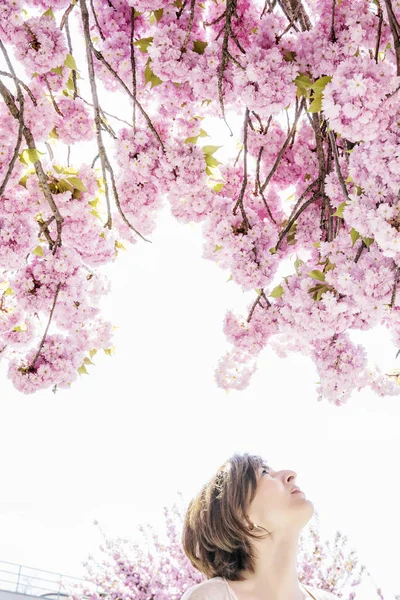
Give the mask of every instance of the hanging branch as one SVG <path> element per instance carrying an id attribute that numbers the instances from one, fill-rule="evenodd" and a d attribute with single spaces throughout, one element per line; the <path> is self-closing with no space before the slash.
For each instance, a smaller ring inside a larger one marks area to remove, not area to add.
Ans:
<path id="1" fill-rule="evenodd" d="M 130 127 L 133 127 L 133 125 L 127 121 L 124 120 L 118 117 L 117 116 L 107 112 L 101 108 L 100 108 L 102 115 L 106 115 L 119 121 L 120 122 L 125 124 Z M 85 103 L 89 106 L 93 107 L 93 104 L 88 101 L 78 94 L 77 93 L 77 97 L 81 99 Z"/>
<path id="2" fill-rule="evenodd" d="M 393 308 L 396 296 L 397 288 L 398 283 L 400 275 L 400 267 L 398 266 L 396 266 L 395 278 L 394 285 L 392 293 L 391 300 L 389 305 L 392 309 Z"/>
<path id="3" fill-rule="evenodd" d="M 247 323 L 249 323 L 250 322 L 256 307 L 260 304 L 261 308 L 265 308 L 260 303 L 261 298 L 262 298 L 266 301 L 266 305 L 269 307 L 272 305 L 266 296 L 263 290 L 261 290 L 261 291 L 257 298 L 254 302 L 250 310 L 249 314 L 247 318 Z"/>
<path id="4" fill-rule="evenodd" d="M 391 0 L 384 0 L 386 7 L 390 26 L 394 42 L 394 46 L 396 57 L 397 72 L 397 76 L 400 76 L 400 25 L 395 16 L 392 6 Z"/>
<path id="5" fill-rule="evenodd" d="M 69 27 L 68 14 L 65 21 L 66 29 L 66 34 L 69 51 L 70 54 L 73 55 L 73 52 L 71 38 Z M 73 89 L 74 87 L 73 94 L 73 99 L 75 100 L 78 94 L 77 81 L 77 77 L 75 69 L 72 70 Z"/>
<path id="6" fill-rule="evenodd" d="M 85 1 L 81 0 L 81 9 L 85 42 L 89 76 L 94 109 L 94 116 L 96 131 L 97 144 L 99 151 L 102 173 L 104 181 L 107 211 L 107 221 L 104 226 L 110 229 L 112 228 L 112 222 L 110 201 L 106 173 L 106 163 L 107 157 L 105 148 L 103 142 L 101 131 L 101 121 L 99 104 L 95 74 L 94 70 L 93 59 L 90 46 L 88 40 L 90 38 L 89 15 Z"/>
<path id="7" fill-rule="evenodd" d="M 86 0 L 80 0 L 81 9 L 83 22 L 84 22 L 84 34 L 86 43 L 90 48 L 97 59 L 101 61 L 123 87 L 125 91 L 135 103 L 144 117 L 151 131 L 157 139 L 163 150 L 165 153 L 165 147 L 159 135 L 151 121 L 150 118 L 140 103 L 118 74 L 103 56 L 101 52 L 97 50 L 94 46 L 90 36 L 89 19 L 86 4 Z"/>
<path id="8" fill-rule="evenodd" d="M 27 373 L 35 372 L 35 365 L 39 357 L 44 344 L 46 339 L 49 328 L 53 315 L 57 300 L 62 283 L 60 281 L 57 285 L 56 292 L 54 298 L 47 325 L 43 336 L 36 354 L 33 360 L 28 367 L 24 368 L 23 367 L 23 371 Z"/>
<path id="9" fill-rule="evenodd" d="M 362 242 L 357 252 L 356 256 L 354 260 L 355 263 L 357 263 L 364 249 L 368 247 L 367 246 L 364 241 L 363 239 Z"/>
<path id="10" fill-rule="evenodd" d="M 301 6 L 300 2 L 297 6 L 293 15 L 289 20 L 289 22 L 287 26 L 283 32 L 277 36 L 276 37 L 276 44 L 279 44 L 280 41 L 285 34 L 293 27 L 295 27 L 295 21 L 298 19 L 301 7 Z"/>
<path id="11" fill-rule="evenodd" d="M 211 23 L 205 23 L 205 26 L 210 26 L 216 24 L 225 17 L 225 23 L 214 41 L 217 41 L 223 30 L 224 34 L 222 45 L 222 55 L 218 75 L 218 83 L 219 101 L 223 118 L 230 132 L 230 136 L 234 135 L 226 119 L 223 99 L 222 86 L 224 72 L 229 59 L 242 69 L 245 69 L 229 52 L 228 47 L 229 39 L 232 38 L 241 52 L 246 55 L 246 53 L 232 30 L 232 20 L 234 15 L 236 15 L 237 4 L 237 0 L 226 0 L 226 9 L 220 16 Z"/>
<path id="12" fill-rule="evenodd" d="M 190 13 L 188 28 L 183 44 L 181 48 L 181 52 L 180 56 L 178 60 L 182 60 L 182 56 L 186 51 L 186 46 L 188 42 L 192 28 L 194 19 L 194 12 L 196 0 L 191 0 Z"/>
<path id="13" fill-rule="evenodd" d="M 244 208 L 243 201 L 244 194 L 247 186 L 247 151 L 248 153 L 247 144 L 247 135 L 249 120 L 249 110 L 247 106 L 245 112 L 244 127 L 244 131 L 243 146 L 244 150 L 243 165 L 243 180 L 241 188 L 238 199 L 235 205 L 233 210 L 233 214 L 236 215 L 237 209 L 239 206 L 241 211 L 246 232 L 252 228 Z"/>
<path id="14" fill-rule="evenodd" d="M 335 8 L 336 0 L 332 0 L 331 17 L 331 27 L 330 40 L 332 43 L 336 43 L 337 39 L 335 32 L 334 19 L 335 21 Z"/>
<path id="15" fill-rule="evenodd" d="M 20 109 L 18 109 L 13 96 L 6 86 L 0 80 L 0 92 L 7 107 L 15 119 L 19 121 L 20 127 L 29 149 L 37 151 L 34 139 L 31 131 L 26 125 L 23 118 L 24 108 L 24 99 L 19 82 L 14 69 L 7 52 L 7 51 L 0 39 L 0 46 L 3 52 L 8 67 L 12 75 L 16 87 Z M 55 255 L 56 249 L 62 245 L 61 235 L 62 231 L 62 224 L 64 220 L 55 203 L 48 184 L 48 179 L 39 158 L 33 162 L 36 175 L 42 188 L 43 194 L 50 207 L 56 221 L 57 235 L 56 241 L 52 239 L 49 232 L 47 237 L 50 248 Z"/>
<path id="16" fill-rule="evenodd" d="M 122 218 L 127 225 L 132 230 L 144 240 L 150 242 L 140 232 L 136 230 L 126 217 L 121 207 L 115 181 L 113 170 L 109 161 L 103 142 L 101 131 L 101 124 L 100 109 L 97 91 L 96 77 L 95 77 L 91 43 L 90 40 L 89 15 L 86 5 L 85 0 L 80 0 L 84 34 L 86 45 L 86 54 L 87 58 L 89 75 L 95 115 L 95 121 L 97 142 L 104 182 L 108 218 L 104 227 L 112 228 L 112 221 L 109 194 L 106 171 L 110 173 L 115 200 L 117 208 Z"/>
<path id="17" fill-rule="evenodd" d="M 60 110 L 55 100 L 50 86 L 47 79 L 46 75 L 44 75 L 44 80 L 46 84 L 47 89 L 48 89 L 53 106 L 56 112 L 62 117 L 64 117 L 64 116 Z"/>
<path id="18" fill-rule="evenodd" d="M 21 86 L 26 90 L 30 97 L 32 102 L 36 108 L 37 102 L 36 97 L 35 97 L 30 89 L 23 81 L 18 78 L 16 78 L 20 86 Z M 13 79 L 13 75 L 7 72 L 0 70 L 0 75 L 6 76 Z M 0 42 L 0 47 L 4 47 L 1 44 L 1 39 Z"/>
<path id="19" fill-rule="evenodd" d="M 97 28 L 103 41 L 106 39 L 103 33 L 98 20 L 97 15 L 94 8 L 93 1 L 94 0 L 90 0 L 90 4 L 94 18 Z"/>
<path id="20" fill-rule="evenodd" d="M 278 154 L 274 164 L 263 185 L 259 188 L 262 193 L 264 193 L 265 189 L 269 183 L 276 171 L 282 158 L 285 151 L 295 133 L 298 122 L 303 109 L 305 105 L 304 103 L 305 99 L 303 98 L 298 106 L 295 114 L 295 118 L 291 129 L 279 153 Z"/>
<path id="21" fill-rule="evenodd" d="M 284 238 L 289 231 L 293 224 L 304 210 L 311 204 L 321 197 L 321 193 L 320 190 L 317 190 L 310 199 L 307 200 L 296 212 L 291 219 L 288 219 L 287 223 L 279 238 L 275 248 L 276 252 L 278 250 Z"/>
<path id="22" fill-rule="evenodd" d="M 136 70 L 135 56 L 134 33 L 134 29 L 135 9 L 131 6 L 131 27 L 130 42 L 131 56 L 132 78 L 132 86 L 134 101 L 132 106 L 133 112 L 133 118 L 132 118 L 134 133 L 136 133 L 136 111 L 137 93 Z"/>
<path id="23" fill-rule="evenodd" d="M 306 12 L 301 0 L 279 0 L 279 4 L 282 10 L 286 17 L 290 21 L 299 21 L 302 31 L 310 30 L 312 26 L 311 22 Z M 298 5 L 300 7 L 298 17 L 294 19 L 293 18 L 297 10 Z M 298 32 L 299 30 L 294 23 L 293 28 Z"/>
<path id="24" fill-rule="evenodd" d="M 72 2 L 66 10 L 61 20 L 60 27 L 61 32 L 63 28 L 68 19 L 69 15 L 73 9 L 76 4 L 76 1 L 74 0 L 74 2 Z"/>
<path id="25" fill-rule="evenodd" d="M 331 147 L 334 159 L 336 173 L 340 183 L 343 192 L 348 202 L 351 202 L 343 176 L 341 170 L 339 160 L 338 152 L 335 135 L 333 131 L 331 130 L 328 135 L 329 140 L 331 144 Z"/>
<path id="26" fill-rule="evenodd" d="M 378 63 L 378 59 L 379 51 L 381 36 L 383 20 L 383 11 L 379 4 L 378 11 L 378 16 L 379 20 L 378 25 L 377 38 L 375 52 L 375 62 Z"/>

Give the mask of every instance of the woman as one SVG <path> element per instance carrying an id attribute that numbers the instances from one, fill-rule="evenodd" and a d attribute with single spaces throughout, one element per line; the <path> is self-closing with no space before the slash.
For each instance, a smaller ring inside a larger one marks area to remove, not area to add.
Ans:
<path id="1" fill-rule="evenodd" d="M 273 471 L 261 457 L 247 454 L 235 454 L 223 464 L 217 472 L 201 490 L 197 497 L 190 502 L 185 517 L 182 538 L 183 548 L 192 565 L 206 576 L 207 580 L 191 587 L 183 595 L 181 600 L 311 600 L 339 600 L 334 594 L 299 583 L 296 567 L 299 539 L 301 531 L 314 514 L 314 506 L 303 492 L 296 492 L 296 472 L 288 470 Z"/>

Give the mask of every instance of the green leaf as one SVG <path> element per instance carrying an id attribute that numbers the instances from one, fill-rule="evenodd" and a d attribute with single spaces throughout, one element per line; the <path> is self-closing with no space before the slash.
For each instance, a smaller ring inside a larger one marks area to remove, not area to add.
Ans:
<path id="1" fill-rule="evenodd" d="M 53 12 L 51 7 L 41 15 L 43 16 L 41 17 L 45 17 L 48 16 L 54 19 L 55 19 L 55 16 Z"/>
<path id="2" fill-rule="evenodd" d="M 316 292 L 314 300 L 319 301 L 324 293 L 330 289 L 325 286 L 323 286 Z"/>
<path id="3" fill-rule="evenodd" d="M 184 140 L 184 143 L 188 144 L 189 143 L 196 144 L 199 136 L 198 134 L 197 136 L 189 137 Z"/>
<path id="4" fill-rule="evenodd" d="M 94 208 L 96 208 L 97 205 L 99 201 L 99 200 L 97 197 L 95 198 L 91 201 L 88 202 L 88 204 Z"/>
<path id="5" fill-rule="evenodd" d="M 299 74 L 294 81 L 297 87 L 302 90 L 306 90 L 312 87 L 313 83 L 309 76 L 305 74 Z"/>
<path id="6" fill-rule="evenodd" d="M 151 11 L 150 19 L 150 23 L 153 24 L 155 20 L 158 22 L 160 21 L 163 15 L 163 8 L 162 8 L 160 9 L 159 9 Z"/>
<path id="7" fill-rule="evenodd" d="M 29 175 L 30 174 L 25 174 L 19 181 L 18 183 L 26 188 L 26 182 Z"/>
<path id="8" fill-rule="evenodd" d="M 218 183 L 213 186 L 214 191 L 219 192 L 221 191 L 225 184 L 226 183 Z"/>
<path id="9" fill-rule="evenodd" d="M 214 156 L 207 154 L 205 156 L 206 165 L 209 167 L 213 167 L 217 166 L 222 163 L 219 162 Z"/>
<path id="10" fill-rule="evenodd" d="M 311 270 L 313 271 L 306 273 L 313 278 L 321 281 L 325 281 L 325 277 L 324 273 L 319 270 Z"/>
<path id="11" fill-rule="evenodd" d="M 211 155 L 215 153 L 221 146 L 220 146 L 207 145 L 202 147 L 203 152 L 207 155 Z"/>
<path id="12" fill-rule="evenodd" d="M 148 38 L 143 38 L 138 40 L 134 42 L 134 45 L 138 46 L 139 50 L 143 53 L 147 53 L 149 45 L 151 45 L 153 41 L 154 37 L 146 37 Z"/>
<path id="13" fill-rule="evenodd" d="M 328 83 L 332 81 L 332 76 L 323 76 L 315 81 L 312 85 L 311 88 L 318 92 L 322 92 Z"/>
<path id="14" fill-rule="evenodd" d="M 87 370 L 86 369 L 85 365 L 83 364 L 82 366 L 77 369 L 78 373 L 82 375 L 83 374 L 89 374 Z"/>
<path id="15" fill-rule="evenodd" d="M 164 82 L 158 77 L 154 74 L 150 66 L 151 59 L 149 58 L 146 64 L 145 68 L 144 73 L 146 84 L 149 82 L 151 83 L 151 88 L 152 88 Z"/>
<path id="16" fill-rule="evenodd" d="M 222 246 L 220 246 L 216 244 L 214 251 L 215 252 L 220 250 L 224 247 Z"/>
<path id="17" fill-rule="evenodd" d="M 84 363 L 85 365 L 88 364 L 94 365 L 94 363 L 87 357 L 84 358 Z"/>
<path id="18" fill-rule="evenodd" d="M 113 351 L 113 348 L 108 348 L 110 349 L 104 349 L 104 351 L 107 355 L 111 356 Z"/>
<path id="19" fill-rule="evenodd" d="M 294 266 L 297 274 L 299 274 L 299 272 L 298 270 L 301 265 L 304 264 L 304 261 L 303 261 L 297 257 L 294 263 Z"/>
<path id="20" fill-rule="evenodd" d="M 334 213 L 330 216 L 337 216 L 341 218 L 343 218 L 343 211 L 346 205 L 346 201 L 345 201 L 340 204 L 339 205 L 335 213 Z"/>
<path id="21" fill-rule="evenodd" d="M 321 111 L 322 109 L 322 95 L 320 94 L 316 94 L 318 95 L 315 95 L 313 100 L 310 105 L 308 109 L 308 112 L 312 113 L 316 113 Z"/>
<path id="22" fill-rule="evenodd" d="M 274 288 L 269 296 L 274 298 L 278 298 L 282 296 L 284 292 L 282 285 L 279 285 Z"/>
<path id="23" fill-rule="evenodd" d="M 52 131 L 49 133 L 49 137 L 51 138 L 58 139 L 59 137 L 59 135 L 58 135 L 56 127 L 54 127 Z"/>
<path id="24" fill-rule="evenodd" d="M 202 137 L 209 137 L 209 136 L 204 129 L 200 129 L 200 133 L 199 136 Z"/>
<path id="25" fill-rule="evenodd" d="M 92 214 L 97 218 L 101 220 L 101 217 L 99 213 L 94 209 L 89 212 Z"/>
<path id="26" fill-rule="evenodd" d="M 210 176 L 213 176 L 213 173 L 211 169 L 207 166 L 206 169 L 206 174 Z"/>
<path id="27" fill-rule="evenodd" d="M 24 149 L 19 155 L 20 161 L 25 164 L 27 165 L 30 163 L 34 163 L 40 160 L 40 158 L 39 154 L 46 154 L 43 152 L 41 152 L 35 148 L 36 149 Z"/>
<path id="28" fill-rule="evenodd" d="M 119 249 L 126 250 L 125 246 L 120 242 L 117 239 L 115 242 L 115 247 Z"/>
<path id="29" fill-rule="evenodd" d="M 87 190 L 87 189 L 83 182 L 78 178 L 77 177 L 69 176 L 71 177 L 67 177 L 66 180 L 77 189 L 82 192 L 88 191 Z"/>
<path id="30" fill-rule="evenodd" d="M 8 287 L 3 293 L 4 296 L 12 295 L 13 293 L 12 288 L 10 287 Z"/>
<path id="31" fill-rule="evenodd" d="M 62 75 L 63 71 L 63 69 L 61 65 L 60 67 L 56 67 L 51 69 L 51 71 L 59 75 Z"/>
<path id="32" fill-rule="evenodd" d="M 90 358 L 94 358 L 92 357 L 97 353 L 97 349 L 93 349 L 89 351 Z"/>
<path id="33" fill-rule="evenodd" d="M 64 64 L 64 65 L 72 70 L 78 70 L 77 67 L 74 57 L 70 54 L 68 53 L 65 59 Z"/>
<path id="34" fill-rule="evenodd" d="M 199 40 L 195 40 L 193 43 L 193 51 L 199 54 L 204 54 L 204 51 L 208 44 L 209 43 Z"/>
<path id="35" fill-rule="evenodd" d="M 43 257 L 44 255 L 42 247 L 39 244 L 32 252 L 32 254 Z"/>
<path id="36" fill-rule="evenodd" d="M 359 240 L 360 235 L 353 227 L 350 232 L 351 237 L 353 244 L 351 245 L 355 246 L 354 245 L 358 238 Z"/>
<path id="37" fill-rule="evenodd" d="M 365 245 L 368 247 L 374 242 L 374 238 L 364 237 L 362 237 L 362 239 Z"/>

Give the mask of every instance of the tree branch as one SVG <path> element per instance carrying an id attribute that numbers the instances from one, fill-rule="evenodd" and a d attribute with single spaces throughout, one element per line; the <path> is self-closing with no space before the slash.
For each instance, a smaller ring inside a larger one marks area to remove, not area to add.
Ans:
<path id="1" fill-rule="evenodd" d="M 24 371 L 30 373 L 35 371 L 35 365 L 39 357 L 44 344 L 46 339 L 49 328 L 53 315 L 57 300 L 60 289 L 62 284 L 59 282 L 57 285 L 56 292 L 54 298 L 47 325 L 43 336 L 36 354 L 33 360 L 30 364 Z"/>
<path id="2" fill-rule="evenodd" d="M 334 132 L 331 130 L 328 135 L 331 145 L 333 155 L 334 159 L 336 173 L 340 183 L 343 192 L 348 202 L 351 202 L 343 176 L 341 170 L 340 166 L 337 146 Z"/>
<path id="3" fill-rule="evenodd" d="M 243 180 L 238 200 L 237 201 L 233 210 L 233 214 L 236 215 L 237 208 L 240 207 L 244 223 L 246 230 L 251 229 L 251 224 L 250 224 L 243 205 L 243 199 L 244 195 L 247 185 L 247 151 L 247 136 L 249 120 L 249 110 L 247 106 L 245 111 L 244 128 L 244 146 L 243 169 Z"/>
<path id="4" fill-rule="evenodd" d="M 289 134 L 286 139 L 279 153 L 278 154 L 274 164 L 263 185 L 261 186 L 260 191 L 264 194 L 265 189 L 269 183 L 276 171 L 286 149 L 289 144 L 292 137 L 295 133 L 298 121 L 300 117 L 302 111 L 304 107 L 304 98 L 303 98 L 296 112 L 294 121 L 291 129 Z"/>
<path id="5" fill-rule="evenodd" d="M 391 0 L 384 0 L 386 7 L 390 26 L 394 42 L 394 46 L 396 58 L 397 71 L 397 75 L 400 76 L 400 25 L 395 16 L 392 6 Z"/>

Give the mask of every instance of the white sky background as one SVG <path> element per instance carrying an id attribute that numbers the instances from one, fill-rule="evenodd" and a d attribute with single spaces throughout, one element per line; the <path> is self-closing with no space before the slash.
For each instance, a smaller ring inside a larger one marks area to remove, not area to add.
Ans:
<path id="1" fill-rule="evenodd" d="M 86 573 L 81 565 L 89 553 L 96 554 L 101 537 L 92 522 L 96 518 L 107 534 L 135 538 L 137 524 L 149 522 L 162 529 L 162 506 L 176 502 L 179 489 L 187 502 L 213 472 L 235 451 L 261 453 L 275 469 L 295 469 L 298 483 L 320 514 L 321 532 L 330 539 L 338 529 L 348 536 L 348 549 L 354 548 L 387 599 L 400 592 L 399 559 L 400 555 L 399 478 L 400 435 L 398 431 L 400 398 L 380 398 L 367 389 L 355 394 L 340 408 L 316 400 L 315 383 L 319 378 L 312 361 L 296 354 L 280 360 L 269 347 L 262 353 L 258 369 L 246 391 L 228 393 L 215 386 L 214 367 L 228 346 L 221 328 L 226 309 L 242 310 L 253 296 L 244 293 L 215 264 L 202 259 L 201 227 L 180 224 L 164 209 L 149 244 L 139 241 L 107 269 L 112 278 L 112 293 L 102 301 L 103 315 L 118 326 L 114 339 L 116 354 L 111 357 L 99 353 L 88 368 L 90 375 L 79 378 L 69 391 L 60 390 L 55 396 L 50 389 L 28 396 L 18 393 L 6 377 L 6 363 L 1 363 L 0 444 L 1 459 L 0 559 L 77 576 Z M 352 334 L 352 340 L 365 342 L 371 359 L 388 371 L 397 366 L 396 351 L 385 329 Z M 224 123 L 201 123 L 213 137 L 202 142 L 233 147 Z M 123 100 L 117 110 L 117 96 L 108 92 L 102 96 L 104 109 L 122 116 Z M 72 147 L 70 160 L 79 163 L 81 148 Z M 76 54 L 82 77 L 87 78 L 83 60 Z M 228 155 L 223 147 L 215 154 L 221 161 Z M 287 264 L 276 280 L 294 270 Z M 240 122 L 236 123 L 234 144 L 239 140 Z M 377 598 L 366 590 L 362 599 Z M 85 98 L 91 98 L 80 80 Z"/>

